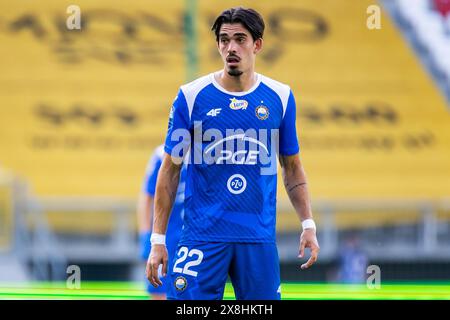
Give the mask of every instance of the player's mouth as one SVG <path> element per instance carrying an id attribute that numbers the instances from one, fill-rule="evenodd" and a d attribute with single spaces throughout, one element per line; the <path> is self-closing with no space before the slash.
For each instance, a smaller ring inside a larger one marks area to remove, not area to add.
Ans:
<path id="1" fill-rule="evenodd" d="M 228 56 L 226 59 L 226 63 L 227 61 L 228 65 L 233 66 L 238 65 L 239 61 L 240 63 L 240 58 L 236 56 L 232 55 L 233 56 Z"/>

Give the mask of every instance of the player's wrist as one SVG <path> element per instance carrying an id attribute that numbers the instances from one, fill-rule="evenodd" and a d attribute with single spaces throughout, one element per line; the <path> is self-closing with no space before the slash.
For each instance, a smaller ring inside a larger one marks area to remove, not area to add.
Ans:
<path id="1" fill-rule="evenodd" d="M 306 219 L 302 221 L 302 228 L 303 230 L 312 229 L 315 231 L 316 229 L 316 225 L 313 219 L 309 218 L 311 219 Z"/>
<path id="2" fill-rule="evenodd" d="M 164 234 L 152 233 L 150 239 L 150 243 L 153 245 L 165 245 L 166 243 L 166 235 Z"/>

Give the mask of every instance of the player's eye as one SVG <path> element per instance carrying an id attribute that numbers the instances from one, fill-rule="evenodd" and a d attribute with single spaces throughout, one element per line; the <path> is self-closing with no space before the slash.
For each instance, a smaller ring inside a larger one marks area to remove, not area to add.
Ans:
<path id="1" fill-rule="evenodd" d="M 226 38 L 221 38 L 220 41 L 223 45 L 224 44 L 228 42 L 228 39 Z"/>

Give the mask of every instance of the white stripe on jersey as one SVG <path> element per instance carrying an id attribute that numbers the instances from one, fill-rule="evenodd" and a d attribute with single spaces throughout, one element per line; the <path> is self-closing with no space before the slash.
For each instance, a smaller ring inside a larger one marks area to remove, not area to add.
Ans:
<path id="1" fill-rule="evenodd" d="M 194 103 L 197 96 L 200 91 L 204 88 L 211 83 L 210 75 L 206 75 L 180 87 L 185 97 L 187 104 L 189 112 L 189 118 L 191 118 Z"/>
<path id="2" fill-rule="evenodd" d="M 262 75 L 262 82 L 268 86 L 270 88 L 275 91 L 280 98 L 282 102 L 283 110 L 283 119 L 286 111 L 289 98 L 291 89 L 288 85 L 282 83 Z"/>

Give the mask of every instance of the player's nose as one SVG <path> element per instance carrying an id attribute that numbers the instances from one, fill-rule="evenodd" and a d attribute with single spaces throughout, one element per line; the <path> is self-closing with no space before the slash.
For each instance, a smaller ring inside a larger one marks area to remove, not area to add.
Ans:
<path id="1" fill-rule="evenodd" d="M 237 46 L 236 42 L 232 40 L 233 41 L 229 41 L 228 47 L 227 49 L 229 50 L 227 50 L 229 54 L 235 54 L 237 51 Z"/>

